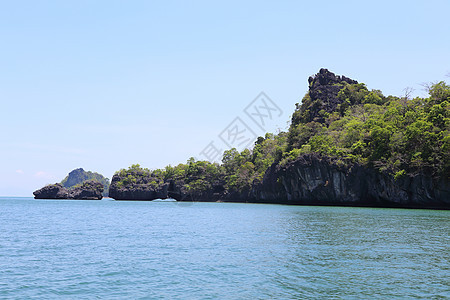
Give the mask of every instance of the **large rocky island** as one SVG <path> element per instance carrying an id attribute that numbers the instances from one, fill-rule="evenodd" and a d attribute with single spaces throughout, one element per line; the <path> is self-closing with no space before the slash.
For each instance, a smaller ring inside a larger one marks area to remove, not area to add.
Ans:
<path id="1" fill-rule="evenodd" d="M 35 199 L 65 199 L 88 200 L 99 200 L 103 198 L 103 196 L 107 196 L 109 188 L 109 179 L 104 177 L 100 174 L 93 172 L 85 171 L 81 168 L 71 171 L 60 183 L 50 184 L 34 192 Z"/>
<path id="2" fill-rule="evenodd" d="M 179 201 L 214 201 L 330 205 L 450 209 L 450 86 L 443 82 L 430 85 L 428 98 L 416 98 L 385 96 L 378 90 L 368 90 L 366 85 L 344 76 L 338 76 L 326 69 L 321 69 L 319 73 L 309 78 L 309 90 L 293 113 L 289 130 L 275 135 L 269 133 L 257 139 L 253 148 L 240 151 L 233 149 L 225 151 L 221 164 L 191 159 L 186 163 L 155 170 L 146 169 L 136 165 L 119 171 L 113 176 L 109 193 L 112 198 L 119 200 L 147 200 L 173 198 Z"/>

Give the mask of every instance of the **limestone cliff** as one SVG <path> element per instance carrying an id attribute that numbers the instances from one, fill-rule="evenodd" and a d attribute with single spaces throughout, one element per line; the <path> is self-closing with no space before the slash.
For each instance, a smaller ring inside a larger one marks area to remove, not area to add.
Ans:
<path id="1" fill-rule="evenodd" d="M 289 130 L 275 135 L 269 133 L 257 139 L 253 148 L 240 152 L 235 149 L 225 150 L 222 165 L 191 159 L 185 164 L 151 171 L 134 164 L 128 170 L 122 169 L 113 177 L 109 196 L 119 200 L 150 200 L 169 197 L 181 201 L 224 201 L 296 204 L 426 208 L 450 209 L 450 86 L 443 82 L 432 85 L 428 97 L 409 100 L 403 97 L 385 96 L 378 90 L 369 90 L 366 85 L 344 76 L 338 76 L 326 69 L 322 69 L 308 79 L 309 90 L 293 113 Z"/>
<path id="2" fill-rule="evenodd" d="M 427 208 L 450 208 L 450 183 L 442 178 L 434 178 L 421 173 L 414 176 L 405 175 L 395 179 L 392 175 L 380 172 L 372 168 L 348 162 L 342 165 L 338 159 L 311 154 L 303 156 L 286 166 L 273 165 L 267 172 L 262 184 L 255 186 L 249 195 L 250 201 L 262 202 L 298 204 L 331 205 L 366 206 Z"/>
<path id="3" fill-rule="evenodd" d="M 116 174 L 113 176 L 109 191 L 109 196 L 117 200 L 146 200 L 163 199 L 167 198 L 168 188 L 168 184 L 159 179 L 143 173 L 144 174 L 133 174 L 132 179 L 129 179 L 127 175 Z"/>

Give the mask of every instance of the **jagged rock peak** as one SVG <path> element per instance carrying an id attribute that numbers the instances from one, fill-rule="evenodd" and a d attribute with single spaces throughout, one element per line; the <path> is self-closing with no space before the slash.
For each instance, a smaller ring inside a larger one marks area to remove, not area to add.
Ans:
<path id="1" fill-rule="evenodd" d="M 73 175 L 81 173 L 84 173 L 85 172 L 83 168 L 78 168 L 73 170 L 68 174 L 70 175 L 72 174 Z"/>
<path id="2" fill-rule="evenodd" d="M 347 77 L 346 76 L 342 76 L 336 75 L 332 72 L 327 69 L 323 68 L 321 68 L 317 74 L 313 76 L 310 76 L 308 80 L 310 88 L 310 90 L 316 88 L 320 86 L 338 84 L 344 82 L 346 82 L 350 84 L 357 84 L 358 82 Z"/>
<path id="3" fill-rule="evenodd" d="M 322 68 L 316 75 L 309 77 L 308 81 L 309 83 L 309 90 L 307 96 L 303 98 L 301 106 L 298 111 L 293 114 L 292 123 L 295 127 L 298 123 L 307 123 L 313 121 L 321 123 L 325 122 L 326 113 L 332 113 L 339 109 L 339 105 L 344 101 L 338 97 L 339 91 L 349 84 L 358 84 L 358 82 L 344 76 L 338 76 L 326 69 Z"/>
<path id="4" fill-rule="evenodd" d="M 109 179 L 98 173 L 89 171 L 86 171 L 82 168 L 78 168 L 71 171 L 61 182 L 64 187 L 70 189 L 77 185 L 81 184 L 86 181 L 90 180 L 94 180 L 99 182 L 103 184 L 104 188 L 103 195 L 106 196 L 108 195 L 109 186 L 110 184 Z"/>

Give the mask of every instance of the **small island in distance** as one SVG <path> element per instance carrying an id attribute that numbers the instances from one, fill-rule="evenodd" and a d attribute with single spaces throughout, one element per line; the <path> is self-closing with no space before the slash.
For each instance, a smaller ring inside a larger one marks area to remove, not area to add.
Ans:
<path id="1" fill-rule="evenodd" d="M 450 209 L 450 86 L 443 81 L 429 85 L 429 97 L 409 99 L 405 97 L 385 96 L 378 90 L 369 90 L 366 85 L 344 76 L 338 76 L 326 69 L 321 69 L 319 73 L 309 78 L 309 91 L 296 106 L 288 132 L 270 133 L 258 138 L 252 149 L 246 149 L 240 152 L 233 148 L 224 152 L 222 164 L 191 159 L 186 163 L 155 170 L 151 170 L 135 165 L 119 171 L 113 176 L 109 190 L 109 196 L 117 200 L 150 200 L 171 198 L 181 201 L 209 201 L 320 205 L 330 205 Z M 65 191 L 55 193 L 57 199 Z"/>
<path id="2" fill-rule="evenodd" d="M 34 192 L 35 199 L 59 199 L 94 200 L 99 200 L 108 195 L 109 186 L 110 184 L 109 179 L 98 173 L 84 170 L 83 168 L 79 168 L 70 172 L 60 183 L 50 184 Z"/>

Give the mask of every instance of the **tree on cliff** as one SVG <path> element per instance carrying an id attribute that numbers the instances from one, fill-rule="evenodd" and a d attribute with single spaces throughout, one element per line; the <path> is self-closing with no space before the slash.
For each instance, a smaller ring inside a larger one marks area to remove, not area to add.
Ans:
<path id="1" fill-rule="evenodd" d="M 202 161 L 189 160 L 186 164 L 180 164 L 175 167 L 169 166 L 162 170 L 138 172 L 139 176 L 151 176 L 160 178 L 160 183 L 169 183 L 173 186 L 179 185 L 179 190 L 198 195 L 212 189 L 216 191 L 219 184 L 223 187 L 222 194 L 237 195 L 249 193 L 254 185 L 261 183 L 270 168 L 286 166 L 306 155 L 320 155 L 333 158 L 340 165 L 356 163 L 390 175 L 396 178 L 420 173 L 429 176 L 443 178 L 448 181 L 450 173 L 450 87 L 444 81 L 429 85 L 429 97 L 409 100 L 405 97 L 385 96 L 378 90 L 369 90 L 366 85 L 343 76 L 338 76 L 323 68 L 319 73 L 309 79 L 309 90 L 293 113 L 289 130 L 275 135 L 270 133 L 258 138 L 252 149 L 246 149 L 240 152 L 235 149 L 225 150 L 221 165 Z M 133 166 L 127 170 L 122 170 L 117 173 L 117 185 L 125 185 L 127 176 L 131 175 L 131 181 L 136 173 Z"/>

